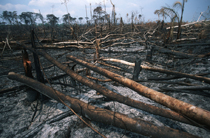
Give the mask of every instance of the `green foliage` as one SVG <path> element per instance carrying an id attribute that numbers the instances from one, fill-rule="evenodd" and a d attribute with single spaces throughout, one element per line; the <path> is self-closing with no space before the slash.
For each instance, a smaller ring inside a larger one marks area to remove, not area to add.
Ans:
<path id="1" fill-rule="evenodd" d="M 59 18 L 57 17 L 53 14 L 48 14 L 47 17 L 48 22 L 51 26 L 55 26 L 58 22 Z"/>

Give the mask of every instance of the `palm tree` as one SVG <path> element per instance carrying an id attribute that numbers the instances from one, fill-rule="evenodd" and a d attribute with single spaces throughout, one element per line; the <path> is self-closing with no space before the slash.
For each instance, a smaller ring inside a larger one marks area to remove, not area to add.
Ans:
<path id="1" fill-rule="evenodd" d="M 184 7 L 186 1 L 187 3 L 187 0 L 183 0 L 183 3 L 182 3 L 178 1 L 173 4 L 173 7 L 177 7 L 177 6 L 181 8 L 182 9 L 181 13 L 181 17 L 180 21 L 178 25 L 178 28 L 177 39 L 179 39 L 181 35 L 181 26 L 183 17 Z"/>
<path id="2" fill-rule="evenodd" d="M 13 13 L 10 11 L 3 11 L 2 16 L 4 20 L 8 21 L 11 26 L 12 23 L 12 19 Z"/>
<path id="3" fill-rule="evenodd" d="M 163 16 L 163 20 L 164 22 L 164 18 L 169 17 L 171 19 L 171 23 L 169 37 L 171 40 L 173 37 L 173 25 L 175 20 L 178 20 L 179 23 L 179 19 L 178 15 L 175 10 L 169 7 L 163 7 L 159 10 L 157 10 L 153 13 L 156 14 L 159 16 L 162 15 Z"/>
<path id="4" fill-rule="evenodd" d="M 54 28 L 58 22 L 59 18 L 60 17 L 57 17 L 53 14 L 48 14 L 46 15 L 47 17 L 48 22 L 51 26 L 51 41 L 54 41 Z"/>
<path id="5" fill-rule="evenodd" d="M 157 14 L 158 16 L 158 20 L 161 20 L 159 19 L 160 15 L 160 10 L 155 10 L 154 14 Z"/>
<path id="6" fill-rule="evenodd" d="M 79 17 L 78 19 L 80 20 L 80 25 L 83 19 L 83 17 Z"/>
<path id="7" fill-rule="evenodd" d="M 170 17 L 171 19 L 170 33 L 170 39 L 174 38 L 173 37 L 173 25 L 176 19 L 179 23 L 179 19 L 178 15 L 175 10 L 169 7 L 162 7 L 164 10 L 166 15 Z"/>
<path id="8" fill-rule="evenodd" d="M 164 8 L 159 9 L 161 10 L 157 10 L 153 13 L 158 15 L 158 19 L 160 15 L 163 17 L 163 22 L 165 18 L 166 19 L 167 16 L 169 16 L 166 12 Z"/>
<path id="9" fill-rule="evenodd" d="M 68 14 L 64 14 L 62 17 L 63 19 L 63 23 L 67 24 L 71 22 L 72 20 L 72 18 L 69 13 Z M 69 21 L 69 19 L 70 19 L 70 20 Z"/>
<path id="10" fill-rule="evenodd" d="M 32 26 L 36 24 L 36 22 L 37 18 L 41 18 L 39 19 L 43 20 L 43 16 L 42 18 L 41 15 L 39 13 L 27 12 L 22 12 L 21 15 L 19 15 L 20 20 L 26 24 L 26 25 L 31 24 Z"/>

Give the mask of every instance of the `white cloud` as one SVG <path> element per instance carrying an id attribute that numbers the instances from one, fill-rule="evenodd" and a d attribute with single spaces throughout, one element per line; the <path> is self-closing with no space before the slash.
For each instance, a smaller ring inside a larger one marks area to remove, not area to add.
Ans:
<path id="1" fill-rule="evenodd" d="M 135 7 L 139 7 L 140 6 L 134 3 L 128 3 L 129 6 Z"/>
<path id="2" fill-rule="evenodd" d="M 37 9 L 33 9 L 31 10 L 35 13 L 39 13 L 39 10 Z"/>
<path id="3" fill-rule="evenodd" d="M 97 3 L 101 3 L 99 2 L 103 3 L 103 0 L 84 0 L 88 3 L 94 4 Z"/>
<path id="4" fill-rule="evenodd" d="M 41 7 L 49 5 L 50 6 L 54 4 L 55 4 L 56 7 L 56 4 L 60 4 L 64 3 L 64 0 L 31 0 L 28 5 L 35 6 L 43 6 Z M 86 5 L 88 4 L 89 6 L 89 3 L 93 4 L 101 2 L 98 0 L 67 0 L 68 6 L 72 5 L 76 5 L 74 4 L 78 5 L 82 6 L 83 4 L 83 7 L 86 3 Z"/>
<path id="5" fill-rule="evenodd" d="M 2 11 L 6 10 L 9 11 L 15 11 L 24 10 L 28 9 L 26 5 L 23 5 L 19 4 L 13 5 L 9 3 L 5 4 L 7 5 L 0 5 L 0 10 Z"/>
<path id="6" fill-rule="evenodd" d="M 60 0 L 31 0 L 28 5 L 35 6 L 41 6 L 41 7 L 49 5 L 50 7 L 51 5 L 52 4 L 59 4 L 57 3 L 61 4 L 62 1 Z"/>

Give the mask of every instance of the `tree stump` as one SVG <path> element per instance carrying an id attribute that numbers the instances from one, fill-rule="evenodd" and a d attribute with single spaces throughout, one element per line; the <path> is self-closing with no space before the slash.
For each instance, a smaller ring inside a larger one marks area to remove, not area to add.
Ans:
<path id="1" fill-rule="evenodd" d="M 137 57 L 135 61 L 135 65 L 133 75 L 133 80 L 138 80 L 138 78 L 139 74 L 142 69 L 141 64 L 141 59 Z"/>

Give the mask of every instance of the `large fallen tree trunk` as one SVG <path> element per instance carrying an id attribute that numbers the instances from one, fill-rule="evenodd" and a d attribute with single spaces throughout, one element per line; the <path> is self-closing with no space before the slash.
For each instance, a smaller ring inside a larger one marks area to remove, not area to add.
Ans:
<path id="1" fill-rule="evenodd" d="M 179 57 L 192 58 L 194 57 L 194 59 L 197 55 L 185 53 L 173 50 L 168 50 L 170 49 L 163 48 L 159 46 L 153 46 L 154 48 L 154 50 L 156 50 L 162 53 L 164 53 L 174 55 Z"/>
<path id="2" fill-rule="evenodd" d="M 205 125 L 209 128 L 210 128 L 210 112 L 208 111 L 192 105 L 179 100 L 171 97 L 162 93 L 156 91 L 140 84 L 134 81 L 129 79 L 122 76 L 109 71 L 96 66 L 79 59 L 76 58 L 70 55 L 66 57 L 67 58 L 94 71 L 101 74 L 130 88 L 134 90 L 139 93 L 139 94 L 149 98 L 159 103 L 168 107 L 173 110 L 194 120 L 197 122 L 198 122 Z"/>
<path id="3" fill-rule="evenodd" d="M 90 42 L 86 42 L 78 41 L 71 42 L 67 41 L 68 42 L 64 42 L 52 43 L 55 45 L 64 45 L 69 44 L 70 46 L 70 44 L 74 45 L 83 44 L 93 45 L 95 43 Z"/>
<path id="4" fill-rule="evenodd" d="M 180 86 L 178 87 L 160 87 L 161 89 L 170 90 L 210 90 L 210 87 L 208 86 Z"/>
<path id="5" fill-rule="evenodd" d="M 206 46 L 210 45 L 210 43 L 208 42 L 204 43 L 188 43 L 174 44 L 167 44 L 164 46 L 173 47 L 171 46 L 175 47 L 179 47 L 190 46 L 190 47 L 195 46 Z"/>
<path id="6" fill-rule="evenodd" d="M 179 131 L 174 129 L 170 128 L 164 126 L 160 127 L 153 125 L 149 122 L 142 120 L 137 120 L 130 118 L 127 116 L 123 114 L 100 108 L 90 105 L 75 98 L 73 98 L 62 93 L 33 79 L 17 74 L 11 71 L 8 75 L 9 78 L 24 83 L 30 87 L 49 97 L 58 101 L 61 102 L 65 101 L 66 104 L 73 109 L 76 113 L 80 114 L 85 117 L 92 121 L 102 122 L 102 123 L 111 125 L 137 133 L 147 136 L 151 137 L 164 138 L 175 138 L 179 137 L 187 138 L 191 138 L 198 137 L 188 133 Z"/>
<path id="7" fill-rule="evenodd" d="M 171 54 L 179 57 L 190 58 L 202 58 L 206 56 L 210 55 L 210 53 L 203 54 L 199 54 L 198 56 L 198 54 L 194 54 L 184 53 L 179 51 L 171 50 L 164 48 L 163 48 L 159 46 L 153 46 L 154 48 L 154 50 L 156 50 L 162 53 Z"/>
<path id="8" fill-rule="evenodd" d="M 165 117 L 176 120 L 181 122 L 186 123 L 197 126 L 197 123 L 193 123 L 187 119 L 177 113 L 176 112 L 160 108 L 138 101 L 132 99 L 128 97 L 125 97 L 116 93 L 113 92 L 108 89 L 85 78 L 76 73 L 70 69 L 66 66 L 65 66 L 54 59 L 49 55 L 43 51 L 41 50 L 36 50 L 37 53 L 43 56 L 52 63 L 59 67 L 62 70 L 72 77 L 74 79 L 96 90 L 107 97 L 115 101 L 126 104 L 133 107 L 143 110 L 147 112 Z M 26 48 L 32 51 L 32 52 L 36 52 L 33 49 L 23 45 Z"/>
<path id="9" fill-rule="evenodd" d="M 141 65 L 142 69 L 149 70 L 157 72 L 165 73 L 168 74 L 175 75 L 183 77 L 185 77 L 197 80 L 203 81 L 207 83 L 210 83 L 210 78 L 200 76 L 196 75 L 195 75 L 184 73 L 173 71 L 168 70 L 164 69 L 150 67 Z M 123 60 L 115 59 L 109 58 L 111 59 L 101 59 L 105 61 L 110 61 L 117 62 L 131 66 L 135 66 L 135 63 L 131 63 Z"/>
<path id="10" fill-rule="evenodd" d="M 202 21 L 198 22 L 193 22 L 181 25 L 181 27 L 187 26 L 200 23 L 205 22 L 206 21 Z M 178 26 L 173 26 L 173 28 L 178 28 L 180 26 L 176 25 Z M 165 28 L 168 29 L 170 29 L 170 27 Z"/>

